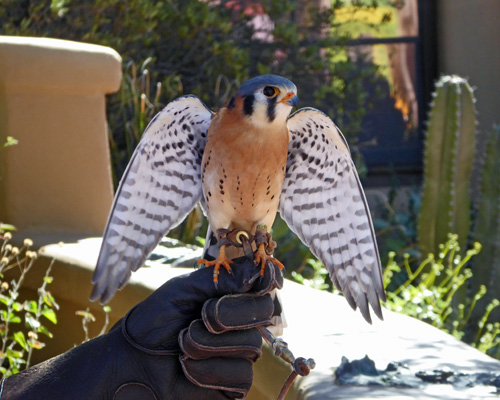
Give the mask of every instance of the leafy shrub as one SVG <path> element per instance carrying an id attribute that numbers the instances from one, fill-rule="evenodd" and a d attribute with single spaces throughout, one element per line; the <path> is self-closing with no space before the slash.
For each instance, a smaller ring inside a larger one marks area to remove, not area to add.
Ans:
<path id="1" fill-rule="evenodd" d="M 30 239 L 26 239 L 23 246 L 19 248 L 9 243 L 12 237 L 11 233 L 5 231 L 6 226 L 0 223 L 0 237 L 1 241 L 0 254 L 0 374 L 5 377 L 16 373 L 25 368 L 29 367 L 33 350 L 41 349 L 46 345 L 41 340 L 40 334 L 52 339 L 52 334 L 44 324 L 49 321 L 53 324 L 57 323 L 56 311 L 59 307 L 47 287 L 52 281 L 50 274 L 52 262 L 49 266 L 38 291 L 38 299 L 20 301 L 20 290 L 27 275 L 33 266 L 38 254 L 30 249 L 33 244 Z M 5 280 L 4 275 L 8 270 L 13 270 L 17 273 L 14 278 L 9 281 Z"/>
<path id="2" fill-rule="evenodd" d="M 410 266 L 409 255 L 405 254 L 401 263 L 397 264 L 394 251 L 389 256 L 389 261 L 383 273 L 384 283 L 387 289 L 387 301 L 384 305 L 387 309 L 417 318 L 451 334 L 459 339 L 464 340 L 480 350 L 500 359 L 500 323 L 489 323 L 490 314 L 500 303 L 497 299 L 492 300 L 484 309 L 479 323 L 475 327 L 471 317 L 473 312 L 480 301 L 486 293 L 486 287 L 482 285 L 479 290 L 470 297 L 462 295 L 467 290 L 466 283 L 472 277 L 472 273 L 466 264 L 481 251 L 481 246 L 478 242 L 461 256 L 457 235 L 450 234 L 446 243 L 439 245 L 439 253 L 435 255 L 431 253 L 414 271 Z M 393 287 L 392 280 L 394 273 L 400 274 L 402 267 L 407 277 L 406 281 Z M 467 339 L 472 336 L 472 340 Z"/>

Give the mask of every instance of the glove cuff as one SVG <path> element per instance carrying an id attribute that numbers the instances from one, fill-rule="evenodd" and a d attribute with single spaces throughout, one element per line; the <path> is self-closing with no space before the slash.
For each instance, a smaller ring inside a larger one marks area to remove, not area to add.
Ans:
<path id="1" fill-rule="evenodd" d="M 127 323 L 128 319 L 133 311 L 135 310 L 136 306 L 134 306 L 124 317 L 121 322 L 121 332 L 124 339 L 133 347 L 138 350 L 142 352 L 150 355 L 161 356 L 177 356 L 181 353 L 179 351 L 169 350 L 165 350 L 151 349 L 143 346 L 134 340 L 128 332 L 127 327 Z"/>

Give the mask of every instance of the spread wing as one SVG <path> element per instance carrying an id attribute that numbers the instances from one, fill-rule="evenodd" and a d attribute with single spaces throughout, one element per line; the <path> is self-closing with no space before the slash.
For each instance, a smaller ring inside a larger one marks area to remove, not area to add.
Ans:
<path id="1" fill-rule="evenodd" d="M 201 162 L 206 140 L 206 135 L 213 113 L 195 96 L 185 96 L 173 101 L 154 117 L 146 129 L 130 161 L 119 185 L 103 236 L 102 244 L 93 278 L 94 287 L 90 300 L 100 299 L 105 304 L 113 295 L 116 290 L 124 286 L 129 279 L 132 272 L 141 267 L 147 257 L 163 236 L 180 223 L 193 208 L 202 196 L 201 174 Z"/>
<path id="2" fill-rule="evenodd" d="M 365 196 L 345 139 L 340 131 L 329 117 L 317 110 L 310 108 L 304 108 L 291 115 L 288 121 L 290 135 L 288 161 L 284 185 L 280 200 L 280 214 L 287 224 L 323 263 L 326 267 L 335 286 L 342 292 L 353 309 L 359 307 L 364 318 L 371 323 L 368 302 L 377 316 L 382 319 L 379 298 L 385 301 L 385 295 L 382 278 L 380 260 L 373 227 Z"/>

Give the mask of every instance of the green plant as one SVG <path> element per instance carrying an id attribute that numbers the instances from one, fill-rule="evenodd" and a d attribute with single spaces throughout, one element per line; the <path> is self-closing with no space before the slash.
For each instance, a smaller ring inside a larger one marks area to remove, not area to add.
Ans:
<path id="1" fill-rule="evenodd" d="M 3 147 L 7 147 L 18 144 L 18 140 L 10 136 L 7 136 L 6 141 L 3 146 Z"/>
<path id="2" fill-rule="evenodd" d="M 376 218 L 374 218 L 374 227 L 377 233 L 377 239 L 383 264 L 385 264 L 387 255 L 392 251 L 399 255 L 407 252 L 415 259 L 418 255 L 416 248 L 417 239 L 416 230 L 421 198 L 420 195 L 420 188 L 413 186 L 408 189 L 404 189 L 398 184 L 396 176 L 394 178 L 393 184 L 387 194 L 380 192 L 372 193 L 372 205 Z M 402 197 L 405 201 L 400 201 Z"/>
<path id="3" fill-rule="evenodd" d="M 305 263 L 301 264 L 299 268 L 295 270 L 290 273 L 291 278 L 297 282 L 309 287 L 321 290 L 327 290 L 331 291 L 334 290 L 332 282 L 329 278 L 329 274 L 328 272 L 321 262 L 314 258 L 308 258 Z"/>
<path id="4" fill-rule="evenodd" d="M 482 351 L 500 358 L 500 348 L 499 343 L 500 333 L 499 324 L 488 322 L 491 312 L 500 305 L 499 301 L 495 299 L 488 304 L 477 326 L 470 326 L 474 322 L 470 319 L 480 300 L 486 295 L 486 287 L 482 286 L 471 298 L 455 307 L 457 293 L 465 288 L 465 284 L 472 276 L 472 271 L 466 266 L 472 258 L 481 252 L 481 245 L 476 242 L 472 248 L 461 255 L 458 236 L 450 233 L 446 242 L 439 245 L 437 254 L 430 253 L 424 261 L 414 270 L 410 267 L 409 254 L 405 254 L 400 266 L 396 261 L 394 252 L 390 253 L 389 261 L 383 273 L 385 287 L 390 287 L 394 273 L 400 274 L 402 266 L 407 275 L 407 280 L 396 288 L 387 292 L 387 301 L 384 305 L 387 309 L 408 315 L 428 323 L 462 340 L 467 330 L 474 330 L 474 339 L 469 343 Z"/>
<path id="5" fill-rule="evenodd" d="M 82 310 L 76 311 L 76 315 L 82 317 L 82 328 L 84 332 L 85 336 L 83 342 L 90 340 L 89 329 L 89 324 L 96 321 L 95 317 L 90 311 L 88 307 L 84 311 Z M 106 333 L 109 323 L 109 315 L 112 309 L 108 306 L 103 306 L 102 309 L 105 315 L 105 320 L 103 326 L 100 331 L 96 336 L 100 336 Z"/>
<path id="6" fill-rule="evenodd" d="M 425 147 L 424 164 L 424 178 L 422 199 L 418 225 L 418 241 L 420 250 L 424 256 L 428 253 L 437 253 L 439 244 L 445 242 L 449 232 L 458 234 L 461 248 L 465 248 L 465 244 L 468 238 L 471 223 L 470 216 L 470 175 L 474 157 L 476 137 L 475 102 L 473 92 L 466 80 L 457 76 L 442 76 L 436 84 L 436 90 L 431 108 Z"/>
<path id="7" fill-rule="evenodd" d="M 32 300 L 21 300 L 20 291 L 26 277 L 32 268 L 37 257 L 37 252 L 30 250 L 33 244 L 30 239 L 25 239 L 22 247 L 16 247 L 9 243 L 12 237 L 10 232 L 0 231 L 2 243 L 0 247 L 0 342 L 1 346 L 0 359 L 0 372 L 2 376 L 8 376 L 18 372 L 23 368 L 29 368 L 33 351 L 44 347 L 45 343 L 41 341 L 40 334 L 52 339 L 52 334 L 44 324 L 44 321 L 50 321 L 53 325 L 57 323 L 56 311 L 59 307 L 47 287 L 53 280 L 50 274 L 52 262 L 49 266 L 38 291 L 38 299 Z M 15 275 L 10 281 L 5 279 L 5 274 L 9 271 L 10 275 Z"/>

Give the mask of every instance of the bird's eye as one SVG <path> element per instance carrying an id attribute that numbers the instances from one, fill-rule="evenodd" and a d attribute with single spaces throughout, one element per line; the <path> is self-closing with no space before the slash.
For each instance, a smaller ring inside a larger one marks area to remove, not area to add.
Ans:
<path id="1" fill-rule="evenodd" d="M 269 86 L 265 86 L 263 90 L 263 94 L 267 97 L 273 97 L 279 94 L 279 90 L 277 88 Z"/>

